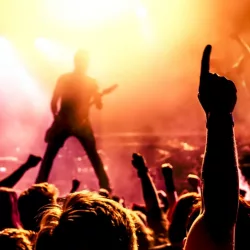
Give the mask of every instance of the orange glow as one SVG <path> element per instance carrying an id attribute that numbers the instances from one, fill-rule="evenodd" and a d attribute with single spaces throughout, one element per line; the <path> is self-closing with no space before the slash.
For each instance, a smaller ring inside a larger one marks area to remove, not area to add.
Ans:
<path id="1" fill-rule="evenodd" d="M 65 47 L 59 43 L 52 40 L 41 37 L 35 39 L 35 47 L 41 52 L 45 54 L 45 56 L 49 58 L 50 60 L 62 62 L 68 61 L 72 61 L 74 51 L 69 49 Z"/>
<path id="2" fill-rule="evenodd" d="M 101 22 L 118 17 L 120 15 L 125 13 L 131 9 L 137 1 L 133 0 L 90 0 L 92 1 L 86 0 L 47 0 L 46 4 L 50 17 L 61 22 L 65 25 L 70 26 L 92 26 Z"/>
<path id="3" fill-rule="evenodd" d="M 226 54 L 231 54 L 233 50 L 238 58 L 239 53 L 234 50 L 236 46 L 232 47 L 226 34 L 220 33 L 233 25 L 228 20 L 233 11 L 224 11 L 226 7 L 224 1 L 206 0 L 83 0 L 28 0 L 22 1 L 11 0 L 7 1 L 0 1 L 1 22 L 0 27 L 2 31 L 21 53 L 25 60 L 13 66 L 13 52 L 9 55 L 2 42 L 0 50 L 6 61 L 1 61 L 0 73 L 5 74 L 13 68 L 21 67 L 28 71 L 27 75 L 34 73 L 42 87 L 47 87 L 45 93 L 50 99 L 57 77 L 67 71 L 72 69 L 73 63 L 72 56 L 78 48 L 86 49 L 90 55 L 90 63 L 89 74 L 96 78 L 101 88 L 105 88 L 114 83 L 119 83 L 119 89 L 113 94 L 105 98 L 105 108 L 102 112 L 104 125 L 108 127 L 113 121 L 115 116 L 127 130 L 127 122 L 131 124 L 140 116 L 139 123 L 144 122 L 150 124 L 152 120 L 160 119 L 162 112 L 172 118 L 179 108 L 183 109 L 187 106 L 197 105 L 197 100 L 191 96 L 196 90 L 196 85 L 198 78 L 200 55 L 206 42 L 214 43 L 224 37 L 220 47 L 214 46 L 214 54 L 216 57 L 216 50 Z M 135 110 L 132 112 L 121 112 L 121 110 Z M 215 10 L 214 5 L 215 1 L 219 10 Z M 155 118 L 149 116 L 148 113 L 155 114 Z M 192 120 L 194 124 L 197 120 L 195 116 Z M 183 105 L 179 104 L 179 100 L 183 101 Z M 132 100 L 137 100 L 136 106 Z M 226 14 L 227 20 L 223 20 Z M 182 124 L 181 118 L 178 123 Z M 4 64 L 12 65 L 8 67 Z M 163 126 L 159 123 L 159 127 Z"/>

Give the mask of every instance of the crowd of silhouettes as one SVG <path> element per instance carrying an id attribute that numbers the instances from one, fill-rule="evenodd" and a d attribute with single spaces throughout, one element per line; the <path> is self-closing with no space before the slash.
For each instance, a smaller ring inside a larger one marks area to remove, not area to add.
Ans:
<path id="1" fill-rule="evenodd" d="M 237 91 L 234 83 L 224 77 L 210 73 L 210 56 L 212 48 L 209 44 L 204 50 L 201 62 L 201 70 L 198 91 L 198 99 L 205 114 L 206 120 L 207 137 L 204 143 L 206 147 L 200 177 L 190 174 L 187 178 L 192 191 L 178 196 L 173 173 L 174 167 L 167 163 L 161 166 L 162 174 L 165 184 L 165 190 L 157 190 L 143 156 L 137 153 L 132 154 L 131 162 L 140 180 L 144 205 L 135 204 L 130 207 L 126 206 L 126 201 L 115 194 L 115 190 L 106 190 L 102 188 L 94 192 L 85 190 L 79 191 L 79 181 L 73 180 L 72 189 L 66 197 L 60 197 L 58 190 L 52 183 L 37 183 L 25 190 L 18 196 L 14 188 L 15 184 L 22 178 L 26 171 L 36 166 L 42 161 L 41 157 L 30 155 L 26 162 L 9 176 L 0 182 L 0 249 L 12 250 L 16 249 L 25 250 L 35 249 L 40 250 L 98 250 L 102 249 L 123 250 L 175 249 L 196 250 L 238 250 L 249 249 L 248 229 L 250 231 L 250 206 L 239 189 L 238 163 L 234 127 L 233 111 L 237 100 Z"/>

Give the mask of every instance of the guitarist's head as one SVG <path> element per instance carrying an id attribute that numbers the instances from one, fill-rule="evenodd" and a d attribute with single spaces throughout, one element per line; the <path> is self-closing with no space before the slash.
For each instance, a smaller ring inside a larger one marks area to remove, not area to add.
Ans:
<path id="1" fill-rule="evenodd" d="M 84 49 L 79 49 L 75 54 L 74 59 L 74 63 L 75 71 L 81 73 L 85 73 L 88 67 L 89 61 L 89 56 L 87 52 L 88 51 L 82 50 Z"/>

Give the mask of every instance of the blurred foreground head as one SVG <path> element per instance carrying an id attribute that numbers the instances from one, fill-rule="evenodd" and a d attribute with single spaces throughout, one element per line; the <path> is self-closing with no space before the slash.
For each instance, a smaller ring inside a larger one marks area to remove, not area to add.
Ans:
<path id="1" fill-rule="evenodd" d="M 24 229 L 29 230 L 35 231 L 35 232 L 39 231 L 39 215 L 43 212 L 46 207 L 51 205 L 56 204 L 57 199 L 58 195 L 58 189 L 52 184 L 45 183 L 41 183 L 39 184 L 35 184 L 26 190 L 22 192 L 18 200 L 18 207 L 20 215 L 20 218 L 23 225 Z"/>
<path id="2" fill-rule="evenodd" d="M 34 232 L 21 229 L 17 229 L 9 228 L 0 232 L 0 242 L 1 250 L 32 250 L 33 248 L 33 243 L 35 239 L 35 234 Z"/>
<path id="3" fill-rule="evenodd" d="M 71 250 L 93 250 L 106 249 L 133 250 L 137 249 L 137 239 L 135 229 L 135 224 L 132 217 L 128 211 L 116 202 L 101 196 L 95 193 L 82 191 L 71 194 L 67 197 L 62 207 L 56 206 L 47 210 L 44 214 L 41 224 L 41 229 L 38 235 L 36 246 L 36 250 L 50 249 Z"/>

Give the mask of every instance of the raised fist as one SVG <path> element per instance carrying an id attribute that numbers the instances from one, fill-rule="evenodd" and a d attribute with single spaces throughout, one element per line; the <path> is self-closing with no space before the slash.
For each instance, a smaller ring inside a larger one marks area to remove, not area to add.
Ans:
<path id="1" fill-rule="evenodd" d="M 168 163 L 165 163 L 161 165 L 162 170 L 162 174 L 165 176 L 170 176 L 171 177 L 173 173 L 173 169 L 172 165 Z"/>
<path id="2" fill-rule="evenodd" d="M 80 184 L 81 184 L 79 180 L 75 179 L 73 179 L 72 182 L 72 187 L 75 191 L 76 190 L 79 188 Z"/>
<path id="3" fill-rule="evenodd" d="M 191 174 L 189 174 L 187 178 L 188 182 L 193 188 L 197 188 L 199 187 L 201 183 L 200 184 L 200 179 L 197 175 Z"/>
<path id="4" fill-rule="evenodd" d="M 29 154 L 28 160 L 27 158 L 26 164 L 29 168 L 36 167 L 38 164 L 42 159 L 40 156 L 36 156 L 31 154 L 30 156 Z"/>
<path id="5" fill-rule="evenodd" d="M 230 114 L 233 112 L 236 102 L 237 98 L 236 94 L 237 90 L 233 82 L 229 80 L 228 81 L 225 77 L 221 77 L 216 74 L 210 73 L 210 56 L 212 48 L 211 45 L 207 45 L 203 53 L 201 64 L 199 91 L 198 97 L 202 107 L 207 115 L 211 113 L 224 114 Z"/>
<path id="6" fill-rule="evenodd" d="M 132 165 L 139 171 L 143 170 L 147 170 L 146 164 L 144 159 L 142 155 L 141 157 L 141 155 L 137 153 L 133 153 L 132 158 Z"/>

